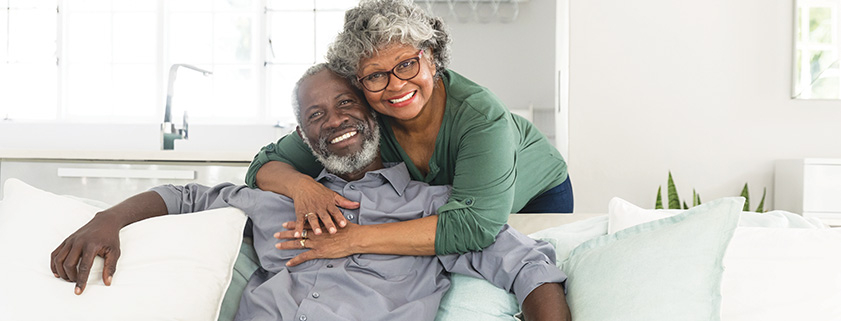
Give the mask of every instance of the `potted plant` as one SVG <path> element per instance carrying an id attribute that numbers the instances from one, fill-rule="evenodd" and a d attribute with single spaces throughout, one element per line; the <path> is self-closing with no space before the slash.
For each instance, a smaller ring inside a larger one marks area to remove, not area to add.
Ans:
<path id="1" fill-rule="evenodd" d="M 668 200 L 668 209 L 689 209 L 689 207 L 685 201 L 681 202 L 671 172 L 669 170 L 667 184 Z M 745 203 L 742 211 L 750 211 L 750 201 L 748 184 L 745 183 L 740 196 L 745 197 Z M 658 188 L 655 205 L 655 209 L 664 209 L 662 195 L 662 186 L 658 186 Z M 754 212 L 761 213 L 765 212 L 764 205 L 767 189 L 763 187 L 763 193 L 758 206 Z M 701 204 L 700 195 L 693 188 L 692 203 L 693 207 Z"/>

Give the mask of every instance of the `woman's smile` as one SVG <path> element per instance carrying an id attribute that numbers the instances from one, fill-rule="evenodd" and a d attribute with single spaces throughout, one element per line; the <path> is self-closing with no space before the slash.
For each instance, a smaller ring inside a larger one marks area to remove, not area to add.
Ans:
<path id="1" fill-rule="evenodd" d="M 411 103 L 414 99 L 417 91 L 416 90 L 405 94 L 406 95 L 399 96 L 394 98 L 388 99 L 388 102 L 394 107 L 402 107 L 407 105 Z"/>

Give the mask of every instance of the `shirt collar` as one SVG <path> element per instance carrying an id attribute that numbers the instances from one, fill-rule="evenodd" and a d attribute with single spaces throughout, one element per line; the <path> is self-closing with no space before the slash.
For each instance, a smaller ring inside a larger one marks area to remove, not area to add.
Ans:
<path id="1" fill-rule="evenodd" d="M 402 196 L 409 183 L 411 178 L 405 163 L 401 162 L 396 162 L 392 163 L 384 163 L 385 168 L 368 172 L 360 179 L 356 181 L 361 183 L 376 180 L 385 180 L 385 182 L 389 183 L 398 195 Z M 344 182 L 343 179 L 333 174 L 328 172 L 324 169 L 315 179 L 316 181 L 321 182 L 325 179 L 329 181 L 339 181 Z"/>

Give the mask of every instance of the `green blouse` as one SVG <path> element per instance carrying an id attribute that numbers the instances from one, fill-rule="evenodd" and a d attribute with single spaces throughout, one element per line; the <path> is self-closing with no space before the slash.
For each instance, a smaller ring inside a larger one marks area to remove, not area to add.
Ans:
<path id="1" fill-rule="evenodd" d="M 517 115 L 511 114 L 502 102 L 493 93 L 452 71 L 447 71 L 442 76 L 447 96 L 445 115 L 436 142 L 435 149 L 429 163 L 430 172 L 424 177 L 396 140 L 387 116 L 378 115 L 382 133 L 380 151 L 384 162 L 405 162 L 413 179 L 435 185 L 451 184 L 453 188 L 449 201 L 438 209 L 439 216 L 435 242 L 436 254 L 462 253 L 485 248 L 493 242 L 500 229 L 507 221 L 509 214 L 518 212 L 532 199 L 563 182 L 567 177 L 567 166 L 561 155 L 536 128 L 532 123 Z M 299 172 L 315 177 L 323 168 L 297 134 L 292 133 L 265 147 L 256 155 L 247 173 L 246 184 L 256 188 L 256 173 L 263 164 L 275 160 L 293 165 Z"/>

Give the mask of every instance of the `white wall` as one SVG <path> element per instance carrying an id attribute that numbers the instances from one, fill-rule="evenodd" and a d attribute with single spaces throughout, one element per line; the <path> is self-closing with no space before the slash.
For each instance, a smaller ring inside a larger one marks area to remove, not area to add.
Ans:
<path id="1" fill-rule="evenodd" d="M 496 21 L 487 23 L 474 21 L 460 22 L 450 15 L 445 4 L 434 5 L 434 13 L 444 18 L 450 29 L 452 41 L 452 56 L 450 68 L 477 83 L 490 89 L 511 109 L 526 109 L 531 105 L 534 109 L 534 121 L 537 127 L 551 139 L 555 136 L 552 112 L 554 106 L 555 48 L 555 2 L 548 0 L 533 0 L 519 4 L 519 12 L 515 22 L 505 23 Z M 479 6 L 490 7 L 486 2 Z M 512 12 L 507 10 L 502 13 Z"/>
<path id="2" fill-rule="evenodd" d="M 665 186 L 668 170 L 672 171 L 682 197 L 688 199 L 694 187 L 704 200 L 738 195 L 744 182 L 749 182 L 754 208 L 764 187 L 769 188 L 766 209 L 773 197 L 773 166 L 776 159 L 811 157 L 841 157 L 841 101 L 796 101 L 790 99 L 791 74 L 793 1 L 743 0 L 670 1 L 666 0 L 625 1 L 621 0 L 571 1 L 570 86 L 570 170 L 573 180 L 577 212 L 605 212 L 610 197 L 617 196 L 646 207 L 653 207 L 658 184 Z"/>
<path id="3" fill-rule="evenodd" d="M 798 101 L 790 99 L 792 47 L 793 1 L 743 0 L 666 1 L 587 0 L 570 2 L 569 163 L 576 201 L 576 212 L 605 212 L 610 197 L 618 196 L 648 208 L 653 206 L 658 186 L 666 184 L 668 170 L 672 171 L 682 198 L 689 198 L 694 187 L 704 201 L 726 196 L 738 196 L 745 182 L 751 187 L 752 210 L 758 203 L 763 187 L 767 187 L 766 208 L 773 207 L 773 162 L 778 159 L 812 157 L 841 158 L 841 101 Z M 521 4 L 520 18 L 512 24 L 450 23 L 454 39 L 453 68 L 495 91 L 511 108 L 519 108 L 533 101 L 536 109 L 552 106 L 552 67 L 554 52 L 555 0 L 531 0 Z M 549 124 L 538 125 L 547 135 L 555 134 Z M 498 69 L 484 71 L 481 66 L 499 63 Z M 534 79 L 538 82 L 513 81 L 513 79 Z M 540 115 L 535 121 L 547 122 Z"/>

